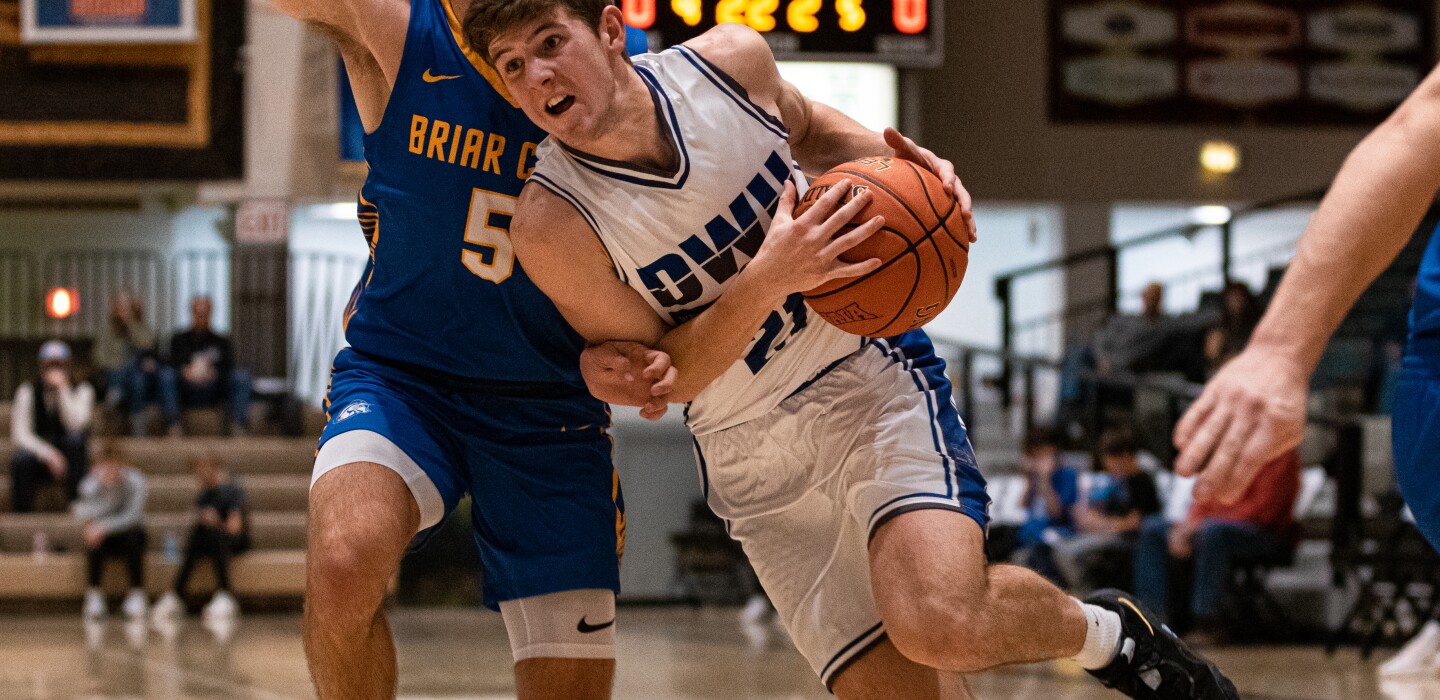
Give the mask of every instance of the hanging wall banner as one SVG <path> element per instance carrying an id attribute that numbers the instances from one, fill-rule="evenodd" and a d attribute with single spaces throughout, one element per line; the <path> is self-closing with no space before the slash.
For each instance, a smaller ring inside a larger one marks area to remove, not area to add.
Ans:
<path id="1" fill-rule="evenodd" d="M 196 40 L 197 32 L 195 0 L 21 0 L 22 38 L 26 44 L 63 43 L 111 44 L 118 43 L 187 43 Z"/>
<path id="2" fill-rule="evenodd" d="M 1285 125 L 1373 125 L 1394 109 L 1434 66 L 1433 28 L 1434 0 L 1050 0 L 1050 117 L 1053 122 Z"/>

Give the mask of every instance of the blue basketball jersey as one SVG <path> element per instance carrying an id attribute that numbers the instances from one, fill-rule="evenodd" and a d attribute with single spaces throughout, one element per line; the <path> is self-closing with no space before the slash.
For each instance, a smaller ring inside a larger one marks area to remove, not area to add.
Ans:
<path id="1" fill-rule="evenodd" d="M 518 382 L 579 383 L 578 358 L 584 343 L 517 264 L 507 232 L 518 194 L 534 166 L 536 149 L 546 135 L 516 107 L 493 70 L 467 44 L 448 0 L 411 0 L 411 15 L 398 76 L 379 127 L 363 139 L 370 173 L 359 195 L 359 218 L 371 255 L 344 315 L 345 334 L 351 346 L 367 355 L 470 379 Z"/>

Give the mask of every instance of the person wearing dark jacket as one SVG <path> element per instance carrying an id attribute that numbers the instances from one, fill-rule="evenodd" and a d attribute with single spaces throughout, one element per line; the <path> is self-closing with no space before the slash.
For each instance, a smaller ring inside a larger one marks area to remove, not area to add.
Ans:
<path id="1" fill-rule="evenodd" d="M 36 378 L 21 384 L 15 393 L 11 417 L 11 436 L 16 446 L 10 465 L 12 507 L 15 512 L 33 512 L 38 485 L 44 481 L 58 481 L 64 485 L 67 503 L 75 501 L 79 482 L 87 471 L 88 459 L 87 446 L 95 399 L 93 388 L 87 383 L 74 381 L 71 374 L 71 350 L 64 342 L 52 340 L 42 345 L 39 355 L 39 372 Z"/>
<path id="2" fill-rule="evenodd" d="M 192 328 L 173 337 L 170 343 L 169 361 L 178 379 L 176 386 L 178 404 L 182 409 L 227 406 L 234 434 L 244 434 L 248 427 L 248 409 L 250 400 L 251 380 L 248 372 L 235 366 L 233 350 L 230 339 L 215 332 L 212 327 L 213 304 L 209 296 L 198 296 L 191 300 Z"/>
<path id="3" fill-rule="evenodd" d="M 221 459 L 214 455 L 205 455 L 194 460 L 191 465 L 200 489 L 196 499 L 196 517 L 186 546 L 183 560 L 171 590 L 154 606 L 152 613 L 157 619 L 178 616 L 184 609 L 182 600 L 195 565 L 207 557 L 212 562 L 217 582 L 217 590 L 204 611 L 205 618 L 233 617 L 238 611 L 238 606 L 231 592 L 230 563 L 233 556 L 249 548 L 249 539 L 245 493 L 232 477 Z"/>

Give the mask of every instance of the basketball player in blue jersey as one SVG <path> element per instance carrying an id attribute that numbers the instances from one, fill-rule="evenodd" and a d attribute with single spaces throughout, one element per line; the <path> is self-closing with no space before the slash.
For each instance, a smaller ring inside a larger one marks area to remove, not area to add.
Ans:
<path id="1" fill-rule="evenodd" d="M 336 357 L 326 404 L 329 420 L 318 449 L 310 496 L 305 632 L 306 657 L 320 698 L 394 698 L 397 660 L 381 604 L 407 545 L 422 541 L 468 491 L 471 496 L 475 536 L 483 564 L 484 602 L 502 612 L 515 656 L 519 698 L 609 698 L 614 661 L 614 598 L 624 537 L 623 503 L 611 457 L 608 409 L 586 391 L 580 370 L 583 342 L 516 263 L 506 229 L 543 134 L 516 108 L 488 66 L 478 59 L 458 33 L 465 0 L 273 0 L 280 8 L 331 35 L 339 44 L 367 133 L 364 142 L 369 174 L 359 197 L 359 218 L 372 254 L 343 319 L 350 347 Z M 626 375 L 663 376 L 665 357 L 630 346 L 611 346 L 589 351 L 603 392 L 643 404 L 647 398 L 627 393 Z"/>
<path id="2" fill-rule="evenodd" d="M 488 57 L 525 112 L 550 133 L 519 203 L 513 227 L 515 248 L 539 285 L 587 340 L 632 340 L 667 352 L 679 373 L 668 399 L 688 403 L 686 413 L 708 502 L 742 545 L 794 642 L 825 685 L 843 699 L 964 697 L 951 672 L 973 672 L 1005 664 L 1069 657 L 1132 697 L 1167 700 L 1236 698 L 1228 679 L 1116 591 L 1079 603 L 1037 575 L 1018 567 L 987 565 L 983 548 L 989 501 L 940 359 L 921 330 L 883 339 L 859 338 L 809 315 L 801 293 L 830 280 L 876 270 L 879 260 L 847 263 L 836 258 L 885 223 L 876 217 L 835 238 L 871 196 L 842 182 L 813 198 L 814 206 L 797 219 L 791 214 L 804 179 L 791 164 L 816 173 L 853 158 L 892 153 L 902 158 L 890 167 L 927 167 L 964 199 L 951 165 L 892 131 L 879 135 L 803 95 L 781 78 L 764 37 L 740 25 L 723 25 L 668 51 L 626 59 L 621 12 L 601 0 L 476 0 L 465 24 L 466 36 Z"/>

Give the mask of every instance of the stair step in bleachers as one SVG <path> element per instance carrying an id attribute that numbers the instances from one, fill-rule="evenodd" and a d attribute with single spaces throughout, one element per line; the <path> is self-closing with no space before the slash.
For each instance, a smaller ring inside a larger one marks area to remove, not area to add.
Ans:
<path id="1" fill-rule="evenodd" d="M 310 476 L 306 474 L 254 474 L 236 477 L 238 481 L 245 490 L 248 508 L 251 512 L 272 511 L 306 511 Z M 190 475 L 173 474 L 147 475 L 147 513 L 186 512 L 193 510 L 198 487 Z M 0 480 L 0 503 L 8 503 L 11 485 L 8 480 Z"/>
<path id="2" fill-rule="evenodd" d="M 30 554 L 0 554 L 0 600 L 77 600 L 82 597 L 86 586 L 86 558 L 80 553 L 50 554 L 39 561 Z M 247 552 L 233 559 L 231 573 L 233 593 L 242 599 L 261 597 L 269 598 L 297 596 L 304 588 L 305 553 L 303 549 L 280 549 Z M 145 587 L 150 594 L 157 595 L 170 588 L 178 565 L 167 561 L 161 552 L 151 552 L 146 559 Z M 123 567 L 117 561 L 107 568 L 103 583 L 108 593 L 119 594 L 125 590 Z M 213 590 L 215 580 L 207 563 L 197 568 L 190 586 L 192 593 Z"/>
<path id="3" fill-rule="evenodd" d="M 313 464 L 316 441 L 309 438 L 248 437 L 241 438 L 124 438 L 118 440 L 125 452 L 127 462 L 140 469 L 148 476 L 164 474 L 188 474 L 190 461 L 196 457 L 207 454 L 216 454 L 223 458 L 233 473 L 241 475 L 265 473 L 269 474 L 286 473 L 310 474 Z M 14 445 L 7 439 L 0 441 L 0 454 L 9 455 Z M 8 473 L 8 459 L 2 466 Z"/>
<path id="4" fill-rule="evenodd" d="M 66 513 L 35 513 L 31 514 L 6 514 L 0 517 L 0 552 L 28 553 L 33 551 L 36 532 L 44 532 L 50 548 L 57 551 L 76 552 L 83 550 L 80 524 Z M 306 516 L 304 512 L 255 512 L 250 515 L 250 531 L 253 548 L 257 550 L 298 548 L 303 550 L 306 540 Z M 192 514 L 184 512 L 147 513 L 145 520 L 149 550 L 163 550 L 167 533 L 173 533 L 184 540 L 194 520 Z"/>

